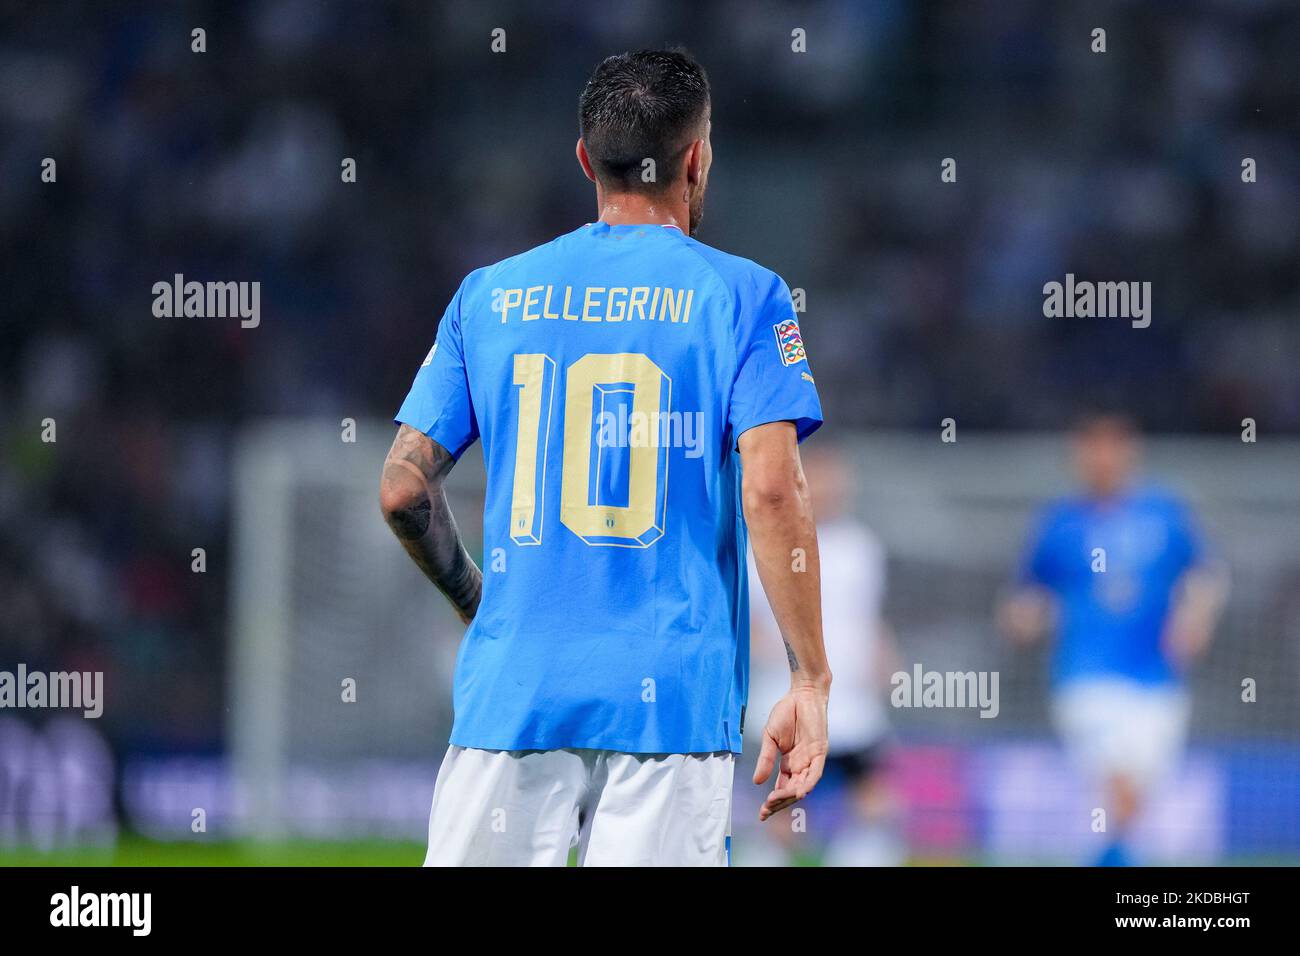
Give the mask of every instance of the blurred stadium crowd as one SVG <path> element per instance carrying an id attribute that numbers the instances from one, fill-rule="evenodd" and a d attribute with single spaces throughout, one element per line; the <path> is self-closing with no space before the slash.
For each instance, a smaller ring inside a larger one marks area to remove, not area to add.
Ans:
<path id="1" fill-rule="evenodd" d="M 281 0 L 261 3 L 37 5 L 4 12 L 0 43 L 0 249 L 6 258 L 0 348 L 0 663 L 103 671 L 117 701 L 100 726 L 121 750 L 219 750 L 223 723 L 230 453 L 240 424 L 262 416 L 387 417 L 433 338 L 436 320 L 464 273 L 569 230 L 593 215 L 591 194 L 572 157 L 579 86 L 602 55 L 630 47 L 681 41 L 700 57 L 713 78 L 715 170 L 701 239 L 770 266 L 807 293 L 805 332 L 832 429 L 933 428 L 950 415 L 965 428 L 1060 429 L 1079 396 L 1109 391 L 1154 431 L 1236 431 L 1248 415 L 1272 433 L 1300 431 L 1300 382 L 1288 357 L 1300 354 L 1299 83 L 1300 20 L 1289 2 L 1206 0 L 1175 5 L 853 2 L 383 4 Z M 1045 321 L 1041 285 L 1065 276 L 1153 283 L 1154 323 L 1138 333 L 1121 320 Z M 262 282 L 262 323 L 153 317 L 151 286 L 178 273 L 194 279 Z M 189 573 L 193 548 L 206 548 L 207 575 Z M 807 54 L 790 53 L 792 28 L 807 30 Z M 957 159 L 957 182 L 940 183 L 940 160 Z M 1092 28 L 1107 29 L 1107 53 L 1089 51 Z M 357 160 L 357 183 L 339 181 L 343 157 Z M 57 184 L 40 181 L 42 158 L 57 160 Z M 207 52 L 190 52 L 192 28 L 207 30 Z M 1242 183 L 1242 158 L 1257 160 L 1258 182 Z M 506 53 L 489 49 L 494 27 L 506 29 Z M 57 444 L 40 440 L 45 418 L 55 419 Z"/>

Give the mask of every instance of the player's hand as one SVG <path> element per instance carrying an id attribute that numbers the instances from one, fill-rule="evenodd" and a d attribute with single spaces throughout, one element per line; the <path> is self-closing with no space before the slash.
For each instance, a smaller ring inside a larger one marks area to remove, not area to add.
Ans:
<path id="1" fill-rule="evenodd" d="M 1212 564 L 1188 572 L 1181 583 L 1179 593 L 1162 636 L 1163 650 L 1172 664 L 1180 670 L 1186 670 L 1200 656 L 1204 654 L 1213 637 L 1216 622 L 1227 596 L 1229 583 L 1226 568 Z"/>
<path id="2" fill-rule="evenodd" d="M 1015 645 L 1024 647 L 1035 643 L 1050 625 L 1050 605 L 1045 597 L 1035 591 L 1024 591 L 1004 599 L 996 610 L 996 622 L 999 630 Z"/>
<path id="3" fill-rule="evenodd" d="M 1166 628 L 1162 642 L 1164 651 L 1171 664 L 1180 672 L 1186 672 L 1200 655 L 1204 653 L 1212 638 L 1213 628 L 1212 623 L 1193 614 L 1177 614 Z"/>
<path id="4" fill-rule="evenodd" d="M 767 797 L 760 810 L 759 817 L 763 821 L 805 797 L 821 778 L 828 749 L 827 707 L 828 687 L 813 683 L 798 683 L 774 706 L 764 730 L 761 749 L 753 781 L 757 786 L 769 779 L 780 755 L 780 764 L 776 787 Z"/>

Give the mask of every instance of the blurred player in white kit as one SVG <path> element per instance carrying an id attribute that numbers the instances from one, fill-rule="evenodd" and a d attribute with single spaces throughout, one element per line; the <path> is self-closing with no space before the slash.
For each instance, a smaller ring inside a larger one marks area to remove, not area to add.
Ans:
<path id="1" fill-rule="evenodd" d="M 844 791 L 847 814 L 830 838 L 820 823 L 825 812 L 824 802 L 809 801 L 806 831 L 793 829 L 790 814 L 781 814 L 764 823 L 762 843 L 747 848 L 739 862 L 762 865 L 787 865 L 795 854 L 823 850 L 822 863 L 831 866 L 886 866 L 902 864 L 905 856 L 895 823 L 895 802 L 882 774 L 890 729 L 886 708 L 890 674 L 897 669 L 897 654 L 890 629 L 882 616 L 886 562 L 884 550 L 876 534 L 846 508 L 853 479 L 849 464 L 833 446 L 824 445 L 804 452 L 805 472 L 812 497 L 821 556 L 823 632 L 828 658 L 836 676 L 836 698 L 829 712 L 829 748 L 825 777 Z M 752 589 L 750 609 L 754 673 L 749 705 L 759 714 L 780 698 L 789 684 L 788 665 L 780 657 L 776 622 L 759 588 Z"/>

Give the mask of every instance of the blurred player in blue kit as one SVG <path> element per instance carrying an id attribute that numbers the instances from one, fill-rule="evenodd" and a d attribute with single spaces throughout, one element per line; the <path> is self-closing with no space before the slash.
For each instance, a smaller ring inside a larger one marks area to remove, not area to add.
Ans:
<path id="1" fill-rule="evenodd" d="M 710 90 L 702 67 L 681 51 L 645 51 L 611 57 L 598 66 L 580 97 L 577 161 L 596 189 L 598 219 L 531 250 L 469 274 L 451 301 L 396 421 L 400 429 L 384 467 L 380 498 L 386 520 L 412 558 L 468 623 L 454 675 L 454 726 L 432 797 L 427 865 L 564 865 L 573 846 L 582 864 L 719 865 L 727 863 L 734 756 L 740 752 L 748 689 L 747 538 L 786 646 L 791 682 L 767 719 L 755 783 L 778 777 L 759 814 L 764 820 L 806 795 L 819 780 L 826 757 L 830 674 L 822 641 L 816 532 L 797 445 L 822 423 L 821 409 L 789 290 L 774 272 L 696 241 L 712 158 Z M 458 457 L 481 440 L 487 474 L 483 541 L 494 562 L 485 576 L 465 552 L 442 487 Z M 791 573 L 788 556 L 798 548 L 809 557 L 804 573 Z"/>
<path id="2" fill-rule="evenodd" d="M 1051 669 L 1052 715 L 1067 749 L 1090 780 L 1104 792 L 1107 815 L 1104 847 L 1096 861 L 1100 866 L 1132 863 L 1131 830 L 1147 794 L 1177 766 L 1186 736 L 1191 705 L 1183 677 L 1188 666 L 1208 646 L 1227 591 L 1226 573 L 1207 555 L 1187 505 L 1173 494 L 1134 480 L 1140 449 L 1135 424 L 1125 415 L 1097 411 L 1082 418 L 1073 434 L 1073 462 L 1082 487 L 1078 494 L 1049 503 L 1037 520 L 1022 561 L 1015 591 L 998 611 L 1001 628 L 1014 642 L 1029 644 L 1055 625 L 1056 641 Z"/>

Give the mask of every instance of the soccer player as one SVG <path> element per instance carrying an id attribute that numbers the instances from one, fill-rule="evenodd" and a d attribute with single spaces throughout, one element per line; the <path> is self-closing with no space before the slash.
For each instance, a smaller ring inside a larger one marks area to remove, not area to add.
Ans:
<path id="1" fill-rule="evenodd" d="M 1146 794 L 1177 764 L 1188 727 L 1189 701 L 1182 677 L 1187 665 L 1207 647 L 1226 593 L 1226 574 L 1206 557 L 1186 505 L 1171 494 L 1133 481 L 1140 450 L 1135 425 L 1124 415 L 1092 412 L 1080 421 L 1073 438 L 1074 463 L 1083 492 L 1050 504 L 1040 519 L 1022 563 L 1018 590 L 999 610 L 1003 630 L 1018 643 L 1030 643 L 1048 629 L 1054 610 L 1058 635 L 1052 670 L 1054 720 L 1070 753 L 1106 796 L 1106 844 L 1097 861 L 1099 865 L 1128 865 L 1133 857 L 1127 840 Z"/>
<path id="2" fill-rule="evenodd" d="M 822 642 L 816 532 L 797 445 L 821 424 L 821 411 L 788 287 L 775 273 L 695 241 L 711 164 L 709 86 L 703 69 L 682 51 L 646 51 L 610 57 L 597 67 L 580 97 L 577 161 L 595 188 L 599 219 L 532 250 L 469 274 L 455 294 L 397 418 L 399 431 L 385 464 L 380 495 L 385 518 L 417 565 L 444 592 L 468 626 L 454 673 L 454 725 L 433 795 L 426 865 L 565 865 L 572 845 L 584 865 L 721 865 L 727 862 L 734 755 L 741 749 L 748 676 L 746 529 L 788 652 L 791 686 L 769 715 L 754 783 L 778 776 L 759 813 L 765 819 L 808 794 L 821 776 L 827 748 L 827 701 L 831 677 Z M 463 547 L 442 487 L 458 456 L 481 438 L 487 475 L 483 538 L 492 562 L 482 574 Z M 795 551 L 807 556 L 803 571 L 791 571 Z"/>

